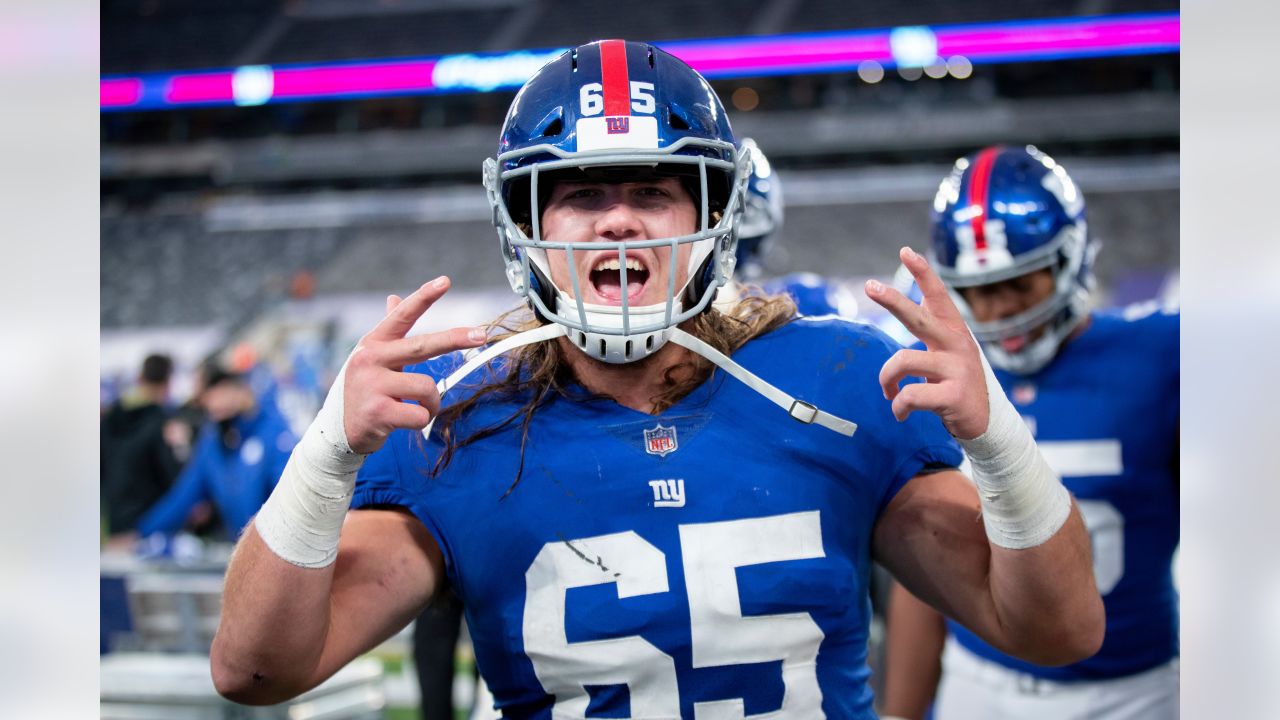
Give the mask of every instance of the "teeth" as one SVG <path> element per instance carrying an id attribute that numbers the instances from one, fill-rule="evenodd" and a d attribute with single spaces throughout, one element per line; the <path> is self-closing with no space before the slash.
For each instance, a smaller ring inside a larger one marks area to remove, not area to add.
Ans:
<path id="1" fill-rule="evenodd" d="M 622 268 L 617 258 L 614 258 L 602 260 L 595 265 L 593 271 L 608 270 L 618 271 Z M 640 262 L 633 258 L 626 258 L 626 267 L 628 271 L 640 271 L 644 269 Z"/>

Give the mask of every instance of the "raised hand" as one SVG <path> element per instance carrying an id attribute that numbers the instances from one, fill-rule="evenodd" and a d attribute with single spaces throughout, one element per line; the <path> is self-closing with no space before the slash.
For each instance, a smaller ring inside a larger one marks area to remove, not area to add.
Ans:
<path id="1" fill-rule="evenodd" d="M 885 397 L 891 401 L 894 415 L 900 422 L 916 410 L 927 410 L 939 416 L 950 433 L 960 439 L 972 439 L 984 433 L 988 426 L 990 407 L 980 350 L 942 282 L 923 257 L 906 246 L 900 250 L 900 259 L 912 274 L 923 295 L 922 303 L 917 305 L 897 290 L 874 280 L 867 280 L 866 294 L 887 310 L 927 346 L 925 351 L 903 349 L 894 354 L 883 366 L 879 378 Z M 923 377 L 927 382 L 898 387 L 906 376 Z"/>
<path id="2" fill-rule="evenodd" d="M 348 443 L 352 451 L 363 454 L 372 453 L 381 447 L 392 430 L 399 428 L 422 429 L 431 421 L 441 404 L 434 379 L 424 374 L 402 372 L 403 367 L 454 351 L 482 345 L 486 339 L 484 328 L 455 328 L 445 331 L 405 337 L 409 331 L 426 310 L 450 288 L 449 278 L 442 276 L 423 285 L 403 300 L 394 294 L 387 299 L 387 314 L 381 322 L 362 338 L 346 363 L 343 402 L 343 424 Z"/>

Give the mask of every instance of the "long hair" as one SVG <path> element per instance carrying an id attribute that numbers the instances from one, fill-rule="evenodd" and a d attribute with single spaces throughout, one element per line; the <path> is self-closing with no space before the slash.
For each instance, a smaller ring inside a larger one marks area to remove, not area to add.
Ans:
<path id="1" fill-rule="evenodd" d="M 509 354 L 501 371 L 495 371 L 492 363 L 486 368 L 488 379 L 461 401 L 442 409 L 436 419 L 434 432 L 444 446 L 430 474 L 434 478 L 446 468 L 458 450 L 501 432 L 517 421 L 521 432 L 519 463 L 515 479 L 506 492 L 510 493 L 521 479 L 530 425 L 538 408 L 558 396 L 574 399 L 598 398 L 608 396 L 587 396 L 569 389 L 575 383 L 559 342 L 548 341 L 524 346 Z M 683 329 L 729 356 L 751 340 L 781 327 L 796 316 L 796 305 L 788 295 L 768 295 L 751 287 L 736 301 L 726 306 L 712 306 L 705 312 L 686 322 Z M 666 369 L 662 388 L 650 399 L 654 414 L 661 413 L 711 377 L 715 365 L 691 351 L 686 360 Z M 489 396 L 505 400 L 526 398 L 524 403 L 504 418 L 459 439 L 454 429 L 457 421 Z M 506 313 L 489 324 L 492 340 L 497 341 L 542 324 L 521 308 Z"/>

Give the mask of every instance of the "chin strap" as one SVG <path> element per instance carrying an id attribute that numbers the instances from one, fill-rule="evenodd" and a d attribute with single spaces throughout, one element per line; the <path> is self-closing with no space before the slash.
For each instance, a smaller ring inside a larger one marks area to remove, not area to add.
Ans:
<path id="1" fill-rule="evenodd" d="M 818 425 L 850 438 L 858 428 L 856 424 L 823 411 L 811 404 L 793 397 L 750 372 L 713 347 L 678 328 L 673 328 L 670 340 L 706 358 L 729 374 L 786 411 L 793 418 L 802 423 Z M 497 356 L 519 347 L 564 336 L 568 333 L 567 327 L 554 323 L 549 323 L 538 328 L 517 334 L 498 342 L 472 357 L 447 377 L 437 382 L 437 390 L 442 397 L 468 375 Z M 429 439 L 435 419 L 422 430 L 424 439 Z"/>
<path id="2" fill-rule="evenodd" d="M 566 335 L 568 331 L 567 327 L 554 323 L 548 323 L 537 328 L 516 334 L 494 344 L 472 357 L 447 377 L 437 382 L 437 390 L 441 398 L 462 380 L 480 367 L 499 355 L 520 347 L 542 341 L 552 340 Z M 429 439 L 434 423 L 434 416 L 431 421 L 422 431 L 424 439 Z"/>
<path id="3" fill-rule="evenodd" d="M 753 374 L 713 347 L 679 328 L 674 328 L 670 340 L 708 359 L 729 374 L 786 411 L 793 419 L 806 424 L 816 424 L 850 438 L 858 428 L 856 424 L 823 411 L 813 405 L 792 396 Z"/>

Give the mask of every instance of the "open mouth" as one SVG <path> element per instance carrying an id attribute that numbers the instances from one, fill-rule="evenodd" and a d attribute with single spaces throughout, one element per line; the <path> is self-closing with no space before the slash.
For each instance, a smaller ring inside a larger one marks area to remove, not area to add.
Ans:
<path id="1" fill-rule="evenodd" d="M 1011 354 L 1016 354 L 1026 347 L 1029 341 L 1029 336 L 1025 334 L 1004 338 L 1000 340 L 1001 347 L 1007 352 Z"/>
<path id="2" fill-rule="evenodd" d="M 622 282 L 622 264 L 616 256 L 598 259 L 589 274 L 589 278 L 596 295 L 606 304 L 621 305 L 624 292 L 629 306 L 638 304 L 643 295 L 651 273 L 640 259 L 628 256 L 625 261 L 626 275 L 626 288 Z"/>

